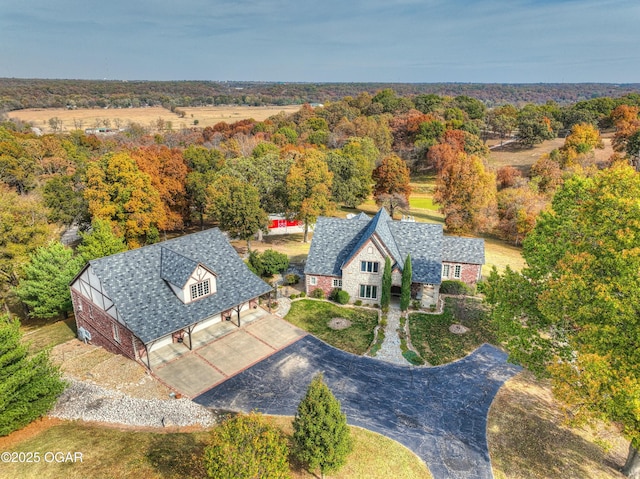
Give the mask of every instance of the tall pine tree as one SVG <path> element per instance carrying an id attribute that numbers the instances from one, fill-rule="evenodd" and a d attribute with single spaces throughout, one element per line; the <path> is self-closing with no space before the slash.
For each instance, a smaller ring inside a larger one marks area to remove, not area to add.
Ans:
<path id="1" fill-rule="evenodd" d="M 353 446 L 345 415 L 341 412 L 340 404 L 323 381 L 322 373 L 316 375 L 310 384 L 305 396 L 299 405 L 297 413 L 293 423 L 293 443 L 294 455 L 312 471 L 319 468 L 323 479 L 326 473 L 335 472 L 346 463 L 346 458 L 351 451 Z"/>
<path id="2" fill-rule="evenodd" d="M 15 290 L 18 296 L 30 309 L 30 316 L 41 318 L 53 318 L 61 313 L 66 314 L 72 307 L 69 284 L 82 267 L 83 261 L 80 257 L 73 256 L 73 251 L 58 242 L 52 242 L 48 245 L 37 249 L 30 257 L 30 261 L 24 268 L 24 277 Z"/>
<path id="3" fill-rule="evenodd" d="M 412 267 L 410 254 L 408 254 L 406 259 L 402 273 L 400 307 L 401 311 L 406 311 L 409 306 L 411 298 Z"/>
<path id="4" fill-rule="evenodd" d="M 389 307 L 390 301 L 392 281 L 392 277 L 390 257 L 389 259 L 388 255 L 385 259 L 385 263 L 382 280 L 381 301 L 381 308 L 383 312 L 387 312 Z"/>
<path id="5" fill-rule="evenodd" d="M 16 430 L 25 426 L 37 418 L 45 414 L 54 404 L 58 395 L 65 389 L 65 383 L 61 380 L 59 370 L 51 364 L 47 352 L 41 352 L 29 358 L 27 345 L 21 342 L 21 335 L 18 321 L 10 321 L 5 315 L 0 317 L 0 436 L 5 436 Z"/>

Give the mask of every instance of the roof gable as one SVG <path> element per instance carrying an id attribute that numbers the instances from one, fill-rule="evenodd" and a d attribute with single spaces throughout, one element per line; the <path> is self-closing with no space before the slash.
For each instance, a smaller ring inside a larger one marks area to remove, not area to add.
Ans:
<path id="1" fill-rule="evenodd" d="M 189 278 L 197 268 L 198 263 L 168 248 L 161 246 L 160 273 L 161 278 L 179 288 L 182 289 L 185 285 Z"/>
<path id="2" fill-rule="evenodd" d="M 348 254 L 342 266 L 349 262 L 358 252 L 366 242 L 376 236 L 390 255 L 392 259 L 402 267 L 403 260 L 398 249 L 394 238 L 389 228 L 389 223 L 392 221 L 385 209 L 381 208 L 378 212 L 369 222 L 367 226 L 360 236 L 356 243 Z"/>

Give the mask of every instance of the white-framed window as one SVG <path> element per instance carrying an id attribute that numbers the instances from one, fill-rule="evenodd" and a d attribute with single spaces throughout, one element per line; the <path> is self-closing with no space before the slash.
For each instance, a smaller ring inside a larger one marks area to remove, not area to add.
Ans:
<path id="1" fill-rule="evenodd" d="M 450 265 L 446 264 L 443 264 L 442 267 L 442 277 L 445 278 L 449 278 L 450 270 Z"/>
<path id="2" fill-rule="evenodd" d="M 332 282 L 332 287 L 335 288 L 342 288 L 342 279 L 333 279 Z"/>
<path id="3" fill-rule="evenodd" d="M 310 276 L 309 279 L 309 284 L 313 286 L 317 285 L 317 277 L 314 276 Z"/>
<path id="4" fill-rule="evenodd" d="M 379 269 L 379 262 L 365 261 L 361 261 L 361 272 L 367 272 L 378 273 Z"/>
<path id="5" fill-rule="evenodd" d="M 205 280 L 197 283 L 190 286 L 191 299 L 192 301 L 198 298 L 208 295 L 210 292 L 210 283 L 209 278 Z"/>
<path id="6" fill-rule="evenodd" d="M 377 299 L 377 286 L 373 285 L 360 285 L 360 293 L 359 297 L 361 298 L 368 299 Z"/>
<path id="7" fill-rule="evenodd" d="M 119 329 L 117 325 L 118 324 L 112 323 L 112 328 L 113 336 L 114 340 L 118 343 L 120 343 L 120 340 Z"/>
<path id="8" fill-rule="evenodd" d="M 461 278 L 461 265 L 455 265 L 454 268 L 454 278 L 459 279 Z"/>

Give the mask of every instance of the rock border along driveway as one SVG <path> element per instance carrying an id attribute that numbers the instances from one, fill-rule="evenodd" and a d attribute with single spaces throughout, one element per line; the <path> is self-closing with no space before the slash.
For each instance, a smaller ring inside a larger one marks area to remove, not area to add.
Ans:
<path id="1" fill-rule="evenodd" d="M 423 459 L 436 479 L 486 479 L 493 478 L 486 437 L 487 414 L 493 398 L 504 382 L 518 372 L 520 368 L 506 362 L 506 354 L 490 345 L 484 345 L 462 360 L 443 366 L 430 368 L 394 365 L 371 358 L 356 356 L 336 349 L 311 336 L 307 336 L 194 399 L 197 403 L 207 407 L 237 411 L 257 410 L 266 414 L 294 415 L 310 381 L 316 373 L 323 372 L 325 380 L 341 403 L 349 423 L 380 433 L 405 445 Z"/>

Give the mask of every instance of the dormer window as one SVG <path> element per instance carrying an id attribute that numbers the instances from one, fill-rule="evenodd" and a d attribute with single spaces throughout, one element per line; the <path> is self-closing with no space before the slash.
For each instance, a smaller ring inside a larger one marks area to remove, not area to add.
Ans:
<path id="1" fill-rule="evenodd" d="M 191 300 L 194 300 L 210 294 L 210 280 L 206 278 L 206 280 L 190 285 Z"/>

